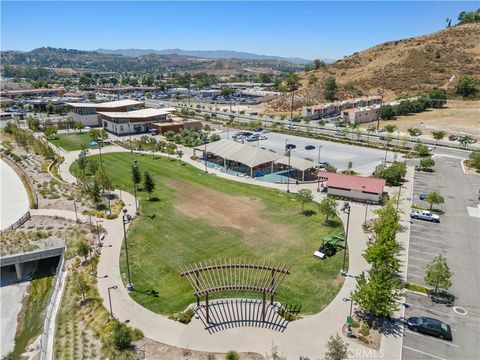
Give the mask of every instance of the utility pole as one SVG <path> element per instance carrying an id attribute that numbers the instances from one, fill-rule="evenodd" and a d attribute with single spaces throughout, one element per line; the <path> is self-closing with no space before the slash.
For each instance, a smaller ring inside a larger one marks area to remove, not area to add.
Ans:
<path id="1" fill-rule="evenodd" d="M 383 84 L 380 96 L 381 94 L 381 99 L 379 111 L 379 115 L 377 121 L 377 127 L 376 129 L 378 133 L 380 123 L 381 113 L 382 108 L 383 104 L 384 91 Z"/>

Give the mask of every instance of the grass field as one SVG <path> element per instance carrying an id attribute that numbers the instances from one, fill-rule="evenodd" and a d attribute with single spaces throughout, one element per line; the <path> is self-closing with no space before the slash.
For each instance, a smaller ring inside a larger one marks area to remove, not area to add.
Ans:
<path id="1" fill-rule="evenodd" d="M 335 296 L 344 282 L 339 273 L 342 261 L 342 253 L 323 261 L 313 258 L 313 253 L 319 246 L 323 236 L 343 232 L 343 226 L 338 218 L 331 227 L 322 226 L 323 216 L 317 213 L 307 216 L 300 214 L 300 204 L 294 200 L 294 195 L 271 189 L 230 181 L 206 174 L 191 166 L 172 159 L 125 153 L 104 154 L 104 166 L 107 173 L 111 175 L 113 183 L 118 184 L 126 191 L 133 193 L 129 166 L 135 158 L 142 172 L 148 170 L 156 182 L 156 188 L 149 202 L 144 191 L 139 191 L 141 216 L 132 223 L 129 229 L 129 255 L 132 279 L 137 291 L 129 293 L 135 300 L 147 308 L 158 313 L 171 314 L 180 311 L 195 300 L 187 281 L 180 276 L 178 266 L 210 259 L 241 258 L 274 260 L 292 265 L 291 273 L 280 288 L 277 299 L 284 304 L 302 304 L 302 313 L 315 313 L 324 308 Z M 125 260 L 122 253 L 121 264 L 122 276 L 126 282 Z M 309 204 L 306 209 L 316 210 L 316 204 Z M 151 290 L 158 291 L 158 296 L 149 295 Z M 235 294 L 252 297 L 259 296 L 254 294 Z M 219 294 L 222 298 L 234 294 Z M 72 172 L 77 167 L 74 162 Z"/>
<path id="2" fill-rule="evenodd" d="M 58 134 L 55 139 L 48 140 L 55 145 L 62 148 L 67 151 L 72 151 L 79 150 L 84 146 L 87 148 L 93 148 L 88 144 L 93 140 L 87 132 L 83 133 L 70 133 Z M 105 144 L 106 147 L 109 144 Z"/>

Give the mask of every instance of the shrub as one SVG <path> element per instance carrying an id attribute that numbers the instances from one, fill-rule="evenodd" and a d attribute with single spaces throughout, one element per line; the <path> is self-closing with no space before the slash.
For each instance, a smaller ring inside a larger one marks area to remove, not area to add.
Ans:
<path id="1" fill-rule="evenodd" d="M 119 322 L 115 322 L 112 331 L 112 338 L 114 346 L 118 350 L 122 350 L 130 348 L 132 344 L 133 339 L 133 335 L 131 329 L 125 324 Z"/>
<path id="2" fill-rule="evenodd" d="M 364 323 L 363 323 L 360 328 L 359 332 L 362 336 L 367 337 L 370 333 L 368 324 Z"/>
<path id="3" fill-rule="evenodd" d="M 193 309 L 190 308 L 182 312 L 176 313 L 172 315 L 169 316 L 169 320 L 170 319 L 181 322 L 181 323 L 186 324 L 190 323 L 191 320 L 194 315 L 195 314 Z"/>
<path id="4" fill-rule="evenodd" d="M 226 354 L 225 359 L 228 360 L 239 360 L 240 358 L 239 354 L 237 352 L 233 351 L 230 351 Z"/>

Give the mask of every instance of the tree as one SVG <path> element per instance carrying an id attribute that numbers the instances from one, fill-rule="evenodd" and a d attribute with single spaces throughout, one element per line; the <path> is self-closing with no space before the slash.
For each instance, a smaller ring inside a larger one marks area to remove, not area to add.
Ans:
<path id="1" fill-rule="evenodd" d="M 331 76 L 326 77 L 323 83 L 324 91 L 324 96 L 326 100 L 333 101 L 336 97 L 337 86 L 335 77 L 333 75 L 329 75 Z"/>
<path id="2" fill-rule="evenodd" d="M 38 118 L 33 117 L 29 117 L 27 120 L 27 125 L 29 129 L 35 132 L 39 130 L 40 126 L 40 122 Z"/>
<path id="3" fill-rule="evenodd" d="M 348 344 L 336 333 L 335 337 L 331 335 L 326 345 L 326 350 L 324 360 L 345 360 L 349 358 L 348 353 Z"/>
<path id="4" fill-rule="evenodd" d="M 240 358 L 239 354 L 237 352 L 233 351 L 230 351 L 226 354 L 225 359 L 228 360 L 239 360 Z"/>
<path id="5" fill-rule="evenodd" d="M 378 176 L 386 180 L 387 183 L 392 186 L 397 184 L 403 179 L 406 174 L 406 168 L 405 164 L 397 162 L 394 162 L 393 164 L 388 167 L 382 167 L 382 169 L 380 169 L 380 173 L 376 174 Z"/>
<path id="6" fill-rule="evenodd" d="M 468 144 L 472 143 L 472 137 L 471 137 L 467 135 L 465 136 L 460 136 L 458 140 L 460 144 L 466 148 Z"/>
<path id="7" fill-rule="evenodd" d="M 467 12 L 463 11 L 459 14 L 458 19 L 460 22 L 460 24 L 478 22 L 480 22 L 480 9 L 479 9 L 475 11 Z"/>
<path id="8" fill-rule="evenodd" d="M 428 147 L 422 144 L 416 144 L 414 148 L 414 150 L 420 157 L 431 156 L 430 151 Z"/>
<path id="9" fill-rule="evenodd" d="M 330 164 L 328 164 L 325 166 L 325 170 L 326 172 L 335 173 L 337 172 L 337 168 Z"/>
<path id="10" fill-rule="evenodd" d="M 446 133 L 445 131 L 440 130 L 438 131 L 432 131 L 432 135 L 433 137 L 436 141 L 436 145 L 437 145 L 439 140 L 441 140 L 445 137 Z"/>
<path id="11" fill-rule="evenodd" d="M 434 293 L 438 293 L 438 288 L 442 288 L 447 291 L 451 287 L 452 283 L 450 279 L 454 273 L 450 271 L 446 258 L 441 255 L 439 255 L 426 265 L 426 269 L 424 279 L 425 283 L 430 286 L 434 286 Z"/>
<path id="12" fill-rule="evenodd" d="M 57 134 L 57 128 L 53 126 L 49 126 L 44 129 L 44 134 L 47 139 L 48 139 Z"/>
<path id="13" fill-rule="evenodd" d="M 380 115 L 380 119 L 386 120 L 390 120 L 395 118 L 396 116 L 396 112 L 395 107 L 394 107 L 390 105 L 384 105 L 380 108 L 379 117 Z"/>
<path id="14" fill-rule="evenodd" d="M 132 180 L 137 190 L 138 188 L 138 184 L 140 184 L 141 180 L 141 174 L 138 165 L 135 163 L 134 162 L 131 166 L 131 170 Z"/>
<path id="15" fill-rule="evenodd" d="M 155 188 L 155 183 L 148 171 L 145 171 L 144 176 L 144 189 L 148 192 L 149 196 L 148 198 L 150 201 L 151 194 Z"/>
<path id="16" fill-rule="evenodd" d="M 81 134 L 82 130 L 83 128 L 84 130 L 84 126 L 85 127 L 83 123 L 79 122 L 76 122 L 74 126 L 75 129 L 80 131 Z"/>
<path id="17" fill-rule="evenodd" d="M 309 85 L 313 85 L 318 83 L 318 79 L 317 76 L 316 76 L 313 74 L 309 76 L 309 81 L 308 79 Z"/>
<path id="18" fill-rule="evenodd" d="M 391 124 L 387 124 L 386 126 L 385 124 L 385 129 L 389 134 L 390 132 L 390 134 L 394 132 L 397 128 L 395 125 Z"/>
<path id="19" fill-rule="evenodd" d="M 82 144 L 82 148 L 78 157 L 78 168 L 84 175 L 86 167 L 88 163 L 89 162 L 87 157 L 89 152 Z"/>
<path id="20" fill-rule="evenodd" d="M 480 170 L 480 150 L 474 150 L 469 156 L 469 165 L 473 167 L 478 170 Z"/>
<path id="21" fill-rule="evenodd" d="M 86 300 L 86 294 L 90 289 L 91 287 L 85 274 L 86 273 L 80 272 L 74 272 L 72 276 L 72 283 L 74 291 L 78 294 L 82 294 L 82 300 L 81 304 L 85 304 Z"/>
<path id="22" fill-rule="evenodd" d="M 90 247 L 86 241 L 84 240 L 82 240 L 77 243 L 76 250 L 77 255 L 82 257 L 83 256 L 85 260 L 85 263 L 87 260 L 87 255 L 88 255 L 90 251 Z"/>
<path id="23" fill-rule="evenodd" d="M 390 316 L 398 307 L 398 301 L 401 297 L 401 284 L 392 272 L 388 271 L 371 269 L 368 273 L 367 277 L 363 271 L 358 277 L 357 280 L 356 288 L 350 297 L 368 317 L 383 317 Z"/>
<path id="24" fill-rule="evenodd" d="M 337 202 L 334 198 L 327 196 L 319 203 L 319 210 L 326 218 L 324 223 L 327 224 L 329 223 L 329 219 L 337 214 L 337 206 L 338 206 Z"/>
<path id="25" fill-rule="evenodd" d="M 432 210 L 434 204 L 442 204 L 444 203 L 444 199 L 440 194 L 438 191 L 434 190 L 434 191 L 429 192 L 424 200 L 430 204 L 430 210 Z"/>
<path id="26" fill-rule="evenodd" d="M 315 59 L 314 62 L 315 70 L 320 70 L 318 69 L 322 68 L 326 66 L 326 63 L 323 61 L 319 59 Z"/>
<path id="27" fill-rule="evenodd" d="M 305 214 L 304 209 L 304 205 L 313 201 L 313 195 L 311 190 L 307 189 L 300 189 L 296 195 L 296 197 L 297 201 L 301 202 L 301 213 Z"/>
<path id="28" fill-rule="evenodd" d="M 429 157 L 422 158 L 420 161 L 420 168 L 425 171 L 432 171 L 433 166 L 435 165 L 435 161 L 433 160 L 431 156 L 427 156 Z"/>
<path id="29" fill-rule="evenodd" d="M 413 139 L 415 141 L 416 136 L 418 136 L 418 134 L 422 134 L 421 133 L 420 129 L 416 128 L 408 128 L 407 131 L 409 134 Z"/>
<path id="30" fill-rule="evenodd" d="M 177 150 L 177 156 L 179 160 L 181 160 L 184 154 L 185 153 L 181 150 Z"/>
<path id="31" fill-rule="evenodd" d="M 432 107 L 436 108 L 440 108 L 447 103 L 447 90 L 445 89 L 434 88 L 429 92 L 428 96 L 432 102 Z"/>
<path id="32" fill-rule="evenodd" d="M 468 97 L 475 96 L 478 91 L 476 87 L 477 83 L 476 79 L 469 75 L 464 75 L 462 76 L 461 76 L 457 84 L 456 89 L 456 93 L 464 97 Z"/>

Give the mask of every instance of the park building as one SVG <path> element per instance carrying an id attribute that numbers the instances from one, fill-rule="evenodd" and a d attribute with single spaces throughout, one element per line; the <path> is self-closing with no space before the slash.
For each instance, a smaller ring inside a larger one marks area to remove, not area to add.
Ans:
<path id="1" fill-rule="evenodd" d="M 130 100 L 120 100 L 118 101 L 114 101 L 98 103 L 67 103 L 71 111 L 70 115 L 75 122 L 81 122 L 83 125 L 92 127 L 101 126 L 99 112 L 128 112 L 144 108 L 144 103 L 140 101 Z"/>

